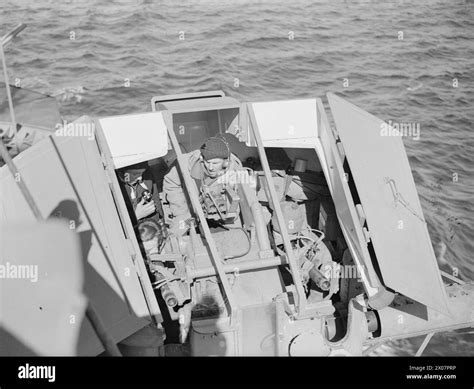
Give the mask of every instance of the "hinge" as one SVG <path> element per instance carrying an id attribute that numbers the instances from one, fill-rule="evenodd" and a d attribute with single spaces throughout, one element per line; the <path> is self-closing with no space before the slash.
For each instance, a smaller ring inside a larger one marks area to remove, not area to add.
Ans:
<path id="1" fill-rule="evenodd" d="M 108 167 L 104 154 L 102 153 L 100 153 L 100 156 L 101 160 L 104 170 L 107 180 L 107 181 L 110 185 L 112 182 L 110 175 L 110 172 L 108 168 L 107 170 L 107 165 Z"/>
<path id="2" fill-rule="evenodd" d="M 345 155 L 344 146 L 343 148 L 342 142 L 338 141 L 336 141 L 336 145 L 338 150 L 341 161 L 344 161 Z"/>
<path id="3" fill-rule="evenodd" d="M 101 151 L 100 153 L 100 156 L 103 167 L 106 168 L 107 166 L 106 160 L 104 155 Z"/>
<path id="4" fill-rule="evenodd" d="M 362 227 L 364 226 L 366 219 L 365 213 L 361 204 L 356 204 L 356 209 L 359 219 L 359 221 Z"/>
<path id="5" fill-rule="evenodd" d="M 367 244 L 368 243 L 369 243 L 371 239 L 370 233 L 366 227 L 363 227 L 363 233 Z"/>
<path id="6" fill-rule="evenodd" d="M 366 222 L 366 217 L 365 213 L 361 204 L 356 204 L 356 209 L 361 227 L 367 244 L 368 243 L 369 243 L 371 239 L 370 233 L 368 229 L 365 227 L 364 226 Z"/>
<path id="7" fill-rule="evenodd" d="M 129 238 L 125 238 L 126 242 L 130 256 L 131 256 L 132 260 L 135 270 L 138 275 L 138 276 L 141 280 L 143 276 L 140 266 L 138 266 L 136 261 L 137 257 L 134 247 L 131 240 Z"/>
<path id="8" fill-rule="evenodd" d="M 126 241 L 129 253 L 132 258 L 133 262 L 135 263 L 136 258 L 136 254 L 131 240 L 128 238 L 125 239 Z"/>

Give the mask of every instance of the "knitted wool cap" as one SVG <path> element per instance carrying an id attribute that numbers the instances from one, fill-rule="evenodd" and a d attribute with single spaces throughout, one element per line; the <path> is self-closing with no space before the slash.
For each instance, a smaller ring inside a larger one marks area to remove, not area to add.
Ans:
<path id="1" fill-rule="evenodd" d="M 205 160 L 208 160 L 216 158 L 220 158 L 225 159 L 229 158 L 229 154 L 230 152 L 226 141 L 222 138 L 217 137 L 213 137 L 206 140 L 204 144 L 200 147 L 201 154 Z"/>

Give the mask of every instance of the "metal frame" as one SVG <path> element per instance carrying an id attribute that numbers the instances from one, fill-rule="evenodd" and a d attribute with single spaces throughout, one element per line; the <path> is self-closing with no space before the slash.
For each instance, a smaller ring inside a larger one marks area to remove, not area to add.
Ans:
<path id="1" fill-rule="evenodd" d="M 348 183 L 343 179 L 340 180 L 346 201 L 347 208 L 355 228 L 354 232 L 358 238 L 356 242 L 351 241 L 350 236 L 345 227 L 345 224 L 341 222 L 338 210 L 340 207 L 335 203 L 336 212 L 341 229 L 349 248 L 354 261 L 361 273 L 364 286 L 369 297 L 374 296 L 379 288 L 383 286 L 379 279 L 371 262 L 371 258 L 363 234 L 362 228 L 350 190 Z M 319 128 L 318 138 L 325 153 L 332 153 L 334 157 L 334 162 L 336 166 L 328 166 L 330 169 L 335 167 L 338 172 L 344 171 L 339 152 L 336 146 L 336 142 L 335 137 L 330 125 L 321 99 L 317 97 L 316 101 L 318 116 L 318 125 L 324 126 L 327 130 L 327 134 L 330 150 L 325 149 L 328 147 L 322 139 L 322 134 Z M 330 177 L 326 177 L 327 180 L 330 184 Z M 331 196 L 334 200 L 333 194 L 331 189 Z M 350 242 L 356 247 L 351 247 Z"/>
<path id="2" fill-rule="evenodd" d="M 112 156 L 103 132 L 99 119 L 93 119 L 95 127 L 96 143 L 101 156 L 105 175 L 107 176 L 109 188 L 116 205 L 117 213 L 123 228 L 124 234 L 129 247 L 129 252 L 136 270 L 138 279 L 141 286 L 151 319 L 156 324 L 162 322 L 162 315 L 155 296 L 153 290 L 151 283 L 147 275 L 147 271 L 131 221 L 120 188 L 115 172 Z M 152 312 L 158 312 L 156 315 Z"/>
<path id="3" fill-rule="evenodd" d="M 162 112 L 167 111 L 173 113 L 190 113 L 194 112 L 217 111 L 228 109 L 240 109 L 241 103 L 234 99 L 233 98 L 224 96 L 225 97 L 218 98 L 212 97 L 199 99 L 187 100 L 180 100 L 172 101 L 168 103 L 164 103 L 165 108 Z"/>
<path id="4" fill-rule="evenodd" d="M 192 178 L 188 169 L 187 163 L 179 145 L 176 135 L 173 129 L 173 122 L 172 113 L 168 111 L 164 111 L 163 116 L 168 133 L 170 141 L 176 153 L 178 165 L 181 173 L 184 180 L 184 184 L 189 194 L 190 201 L 193 208 L 198 217 L 208 246 L 211 254 L 211 260 L 214 266 L 219 279 L 222 285 L 224 293 L 224 299 L 227 299 L 229 306 L 229 313 L 231 324 L 235 322 L 235 320 L 238 316 L 239 308 L 232 292 L 230 284 L 225 272 L 222 259 L 219 254 L 205 217 L 203 210 L 198 201 L 199 193 L 195 182 Z"/>
<path id="5" fill-rule="evenodd" d="M 276 192 L 267 157 L 264 148 L 263 142 L 259 132 L 255 114 L 251 105 L 252 104 L 247 104 L 247 111 L 250 122 L 250 128 L 256 142 L 259 156 L 267 183 L 271 198 L 271 202 L 275 211 L 280 228 L 286 254 L 290 270 L 296 290 L 296 316 L 303 316 L 306 310 L 307 305 L 306 298 L 299 267 L 292 248 L 288 233 L 288 230 L 285 222 L 280 204 L 280 199 Z"/>
<path id="6" fill-rule="evenodd" d="M 241 273 L 272 268 L 282 265 L 288 264 L 287 256 L 278 256 L 255 260 L 247 260 L 235 263 L 229 263 L 222 266 L 225 272 L 230 274 Z M 215 268 L 211 267 L 207 267 L 205 268 L 201 268 L 187 269 L 187 277 L 191 280 L 193 279 L 204 278 L 217 275 Z"/>
<path id="7" fill-rule="evenodd" d="M 156 96 L 152 97 L 151 101 L 152 111 L 156 111 L 156 104 L 159 103 L 172 102 L 176 101 L 191 100 L 206 98 L 219 97 L 225 97 L 225 93 L 221 90 L 217 90 L 215 91 L 209 91 L 192 93 L 176 94 L 167 95 L 161 96 Z"/>

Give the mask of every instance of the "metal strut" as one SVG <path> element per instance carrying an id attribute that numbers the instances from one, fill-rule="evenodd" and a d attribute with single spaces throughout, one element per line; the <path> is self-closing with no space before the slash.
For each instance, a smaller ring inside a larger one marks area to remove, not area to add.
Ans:
<path id="1" fill-rule="evenodd" d="M 436 333 L 434 332 L 430 332 L 432 333 L 428 333 L 422 343 L 415 355 L 417 357 L 421 356 L 426 347 L 434 334 Z"/>
<path id="2" fill-rule="evenodd" d="M 14 112 L 13 103 L 9 82 L 8 74 L 5 56 L 4 51 L 4 47 L 14 38 L 26 28 L 26 24 L 19 24 L 11 31 L 5 35 L 1 38 L 0 47 L 0 52 L 2 63 L 3 71 L 4 75 L 5 87 L 7 94 L 8 101 L 11 120 L 13 127 L 13 134 L 16 134 L 16 126 L 17 124 Z"/>
<path id="3" fill-rule="evenodd" d="M 223 288 L 225 296 L 229 305 L 231 325 L 235 319 L 238 307 L 236 302 L 220 256 L 206 220 L 203 210 L 199 203 L 199 193 L 195 182 L 192 178 L 189 171 L 178 141 L 176 135 L 173 130 L 173 123 L 171 113 L 167 112 L 163 112 L 163 118 L 165 122 L 170 140 L 174 150 L 175 150 L 179 167 L 184 180 L 184 184 L 189 193 L 189 195 L 193 209 L 197 214 L 203 230 L 207 244 L 211 253 L 211 259 Z"/>
<path id="4" fill-rule="evenodd" d="M 248 103 L 247 110 L 250 121 L 250 126 L 256 142 L 261 164 L 264 172 L 273 205 L 274 211 L 276 214 L 277 220 L 280 227 L 280 232 L 283 239 L 284 246 L 290 268 L 290 272 L 292 276 L 296 290 L 296 307 L 297 315 L 300 315 L 304 313 L 306 309 L 306 298 L 299 266 L 294 255 L 289 238 L 287 226 L 283 216 L 279 198 L 276 192 L 271 172 L 266 154 L 264 148 L 263 142 L 259 132 L 254 111 L 252 106 Z"/>

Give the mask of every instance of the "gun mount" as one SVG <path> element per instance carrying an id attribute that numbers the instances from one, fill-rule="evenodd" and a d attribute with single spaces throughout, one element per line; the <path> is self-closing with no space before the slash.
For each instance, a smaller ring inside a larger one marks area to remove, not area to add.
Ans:
<path id="1" fill-rule="evenodd" d="M 91 238 L 82 240 L 84 259 L 100 276 L 85 279 L 87 297 L 94 303 L 107 328 L 118 342 L 147 328 L 163 325 L 170 341 L 172 325 L 179 328 L 179 353 L 197 355 L 360 355 L 389 340 L 474 326 L 474 286 L 439 271 L 401 139 L 379 136 L 381 121 L 333 94 L 327 96 L 336 127 L 332 129 L 321 99 L 242 103 L 219 91 L 152 98 L 153 113 L 97 118 L 82 117 L 71 125 L 94 127 L 94 139 L 51 132 L 13 159 L 41 214 L 56 214 L 55 207 L 66 200 L 76 203 L 77 215 L 66 217 L 82 225 L 78 232 Z M 184 234 L 174 234 L 166 228 L 166 198 L 160 196 L 165 215 L 159 239 L 143 242 L 136 232 L 115 170 L 145 161 L 153 171 L 159 188 L 164 176 L 162 166 L 178 165 L 191 216 L 183 225 Z M 204 138 L 218 134 L 227 136 L 232 151 L 245 163 L 237 180 L 213 193 L 199 188 L 188 171 L 186 151 L 197 149 Z M 33 216 L 7 166 L 0 168 L 2 224 L 11 224 L 20 213 L 27 220 Z M 98 355 L 104 349 L 88 331 L 81 339 L 77 355 Z M 43 171 L 55 172 L 48 177 L 50 191 L 44 189 Z M 297 160 L 307 160 L 303 170 Z M 397 229 L 401 219 L 405 229 Z M 15 216 L 8 211 L 14 204 Z M 402 161 L 394 168 L 393 160 Z M 442 276 L 452 283 L 445 285 Z"/>

